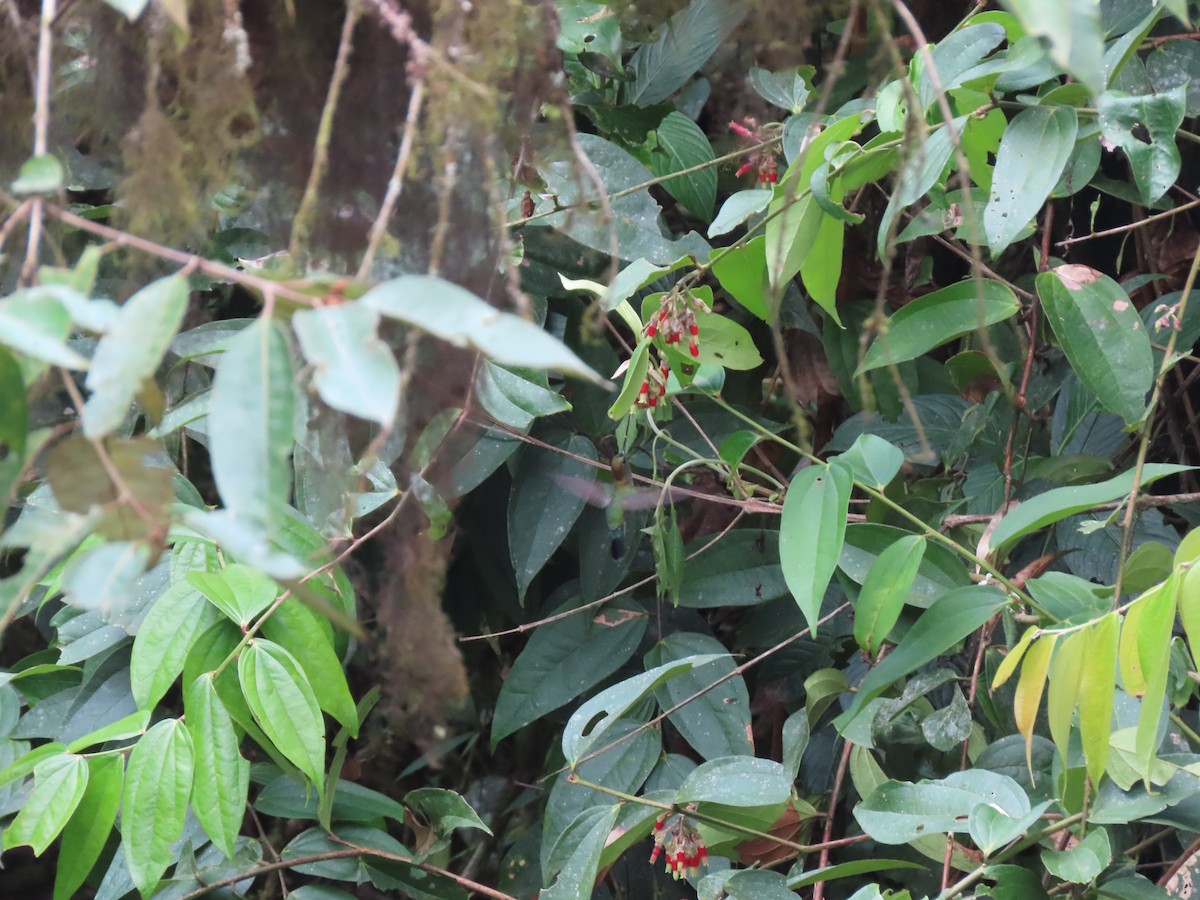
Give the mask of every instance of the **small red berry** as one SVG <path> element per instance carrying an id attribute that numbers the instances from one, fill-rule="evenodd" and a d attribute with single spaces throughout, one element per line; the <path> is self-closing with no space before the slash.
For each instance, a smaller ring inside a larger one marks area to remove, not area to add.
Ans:
<path id="1" fill-rule="evenodd" d="M 647 336 L 652 338 L 656 335 L 657 331 L 657 327 L 655 323 L 651 322 L 647 328 Z"/>
<path id="2" fill-rule="evenodd" d="M 698 336 L 698 325 L 694 322 L 689 325 L 689 332 L 693 337 Z"/>
<path id="3" fill-rule="evenodd" d="M 693 342 L 689 345 L 689 350 L 692 357 L 698 357 L 699 353 L 699 349 L 697 344 Z"/>

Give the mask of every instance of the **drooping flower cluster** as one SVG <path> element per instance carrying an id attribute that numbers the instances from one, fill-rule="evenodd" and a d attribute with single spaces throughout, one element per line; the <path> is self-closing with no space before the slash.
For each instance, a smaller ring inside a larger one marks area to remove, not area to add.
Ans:
<path id="1" fill-rule="evenodd" d="M 654 846 L 650 858 L 650 864 L 656 863 L 661 856 L 665 856 L 666 872 L 676 879 L 683 877 L 696 877 L 707 863 L 707 849 L 703 838 L 695 827 L 690 824 L 685 814 L 665 812 L 654 823 Z"/>
<path id="2" fill-rule="evenodd" d="M 744 162 L 735 174 L 739 177 L 756 168 L 759 183 L 775 183 L 778 178 L 778 167 L 775 154 L 765 147 L 747 155 Z M 745 117 L 745 125 L 731 121 L 729 125 L 730 130 L 750 144 L 761 144 L 767 139 L 764 131 L 753 117 Z"/>
<path id="3" fill-rule="evenodd" d="M 696 318 L 697 311 L 707 312 L 708 308 L 704 301 L 686 291 L 678 292 L 672 291 L 662 296 L 659 310 L 653 313 L 643 329 L 645 336 L 653 341 L 650 353 L 650 362 L 636 401 L 637 405 L 643 408 L 657 406 L 659 399 L 665 395 L 670 367 L 665 345 L 681 344 L 686 334 L 690 356 L 694 358 L 699 356 L 699 329 Z"/>

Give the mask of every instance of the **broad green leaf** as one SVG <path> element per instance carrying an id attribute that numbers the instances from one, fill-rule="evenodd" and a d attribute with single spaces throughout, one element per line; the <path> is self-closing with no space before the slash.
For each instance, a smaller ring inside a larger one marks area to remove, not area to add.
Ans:
<path id="1" fill-rule="evenodd" d="M 775 72 L 760 68 L 751 68 L 749 75 L 750 83 L 757 93 L 767 101 L 793 114 L 799 113 L 805 105 L 810 95 L 809 84 L 814 74 L 813 68 L 808 66 Z"/>
<path id="2" fill-rule="evenodd" d="M 877 368 L 914 359 L 941 345 L 978 330 L 1008 319 L 1021 308 L 1011 288 L 997 281 L 968 279 L 912 301 L 893 314 L 869 348 L 855 373 L 855 377 Z"/>
<path id="3" fill-rule="evenodd" d="M 839 464 L 850 468 L 856 481 L 867 486 L 883 490 L 901 470 L 904 462 L 904 452 L 893 444 L 873 434 L 865 433 L 858 437 L 850 448 L 838 456 Z"/>
<path id="4" fill-rule="evenodd" d="M 770 323 L 773 315 L 771 307 L 765 247 L 766 237 L 760 236 L 743 245 L 720 249 L 713 254 L 712 270 L 722 288 L 748 311 L 763 321 Z"/>
<path id="5" fill-rule="evenodd" d="M 675 802 L 680 805 L 696 802 L 704 802 L 737 807 L 767 806 L 787 801 L 791 791 L 791 779 L 782 764 L 771 760 L 745 756 L 732 756 L 705 762 L 688 774 L 676 793 Z"/>
<path id="6" fill-rule="evenodd" d="M 250 765 L 239 753 L 239 740 L 231 719 L 216 691 L 211 673 L 205 673 L 188 686 L 184 694 L 184 708 L 196 755 L 194 784 L 191 797 L 192 808 L 205 831 L 225 857 L 231 859 L 235 856 L 235 843 L 247 806 Z"/>
<path id="7" fill-rule="evenodd" d="M 708 139 L 696 123 L 678 111 L 673 111 L 662 120 L 656 131 L 658 153 L 652 154 L 652 169 L 660 176 L 712 162 L 714 155 Z M 714 166 L 709 166 L 684 176 L 672 178 L 663 182 L 662 187 L 694 215 L 706 221 L 711 218 L 717 190 L 717 174 Z"/>
<path id="8" fill-rule="evenodd" d="M 111 741 L 119 741 L 144 734 L 149 724 L 150 716 L 150 710 L 139 710 L 71 742 L 67 747 L 70 752 L 75 753 L 87 748 Z"/>
<path id="9" fill-rule="evenodd" d="M 1087 629 L 1087 641 L 1080 681 L 1079 724 L 1082 745 L 1089 777 L 1094 785 L 1098 786 L 1107 766 L 1114 702 L 1115 681 L 1117 668 L 1119 616 L 1112 612 L 1098 621 Z"/>
<path id="10" fill-rule="evenodd" d="M 909 535 L 899 540 L 880 555 L 872 567 L 855 604 L 854 631 L 856 642 L 869 656 L 874 657 L 892 630 L 906 601 L 924 554 L 927 541 L 923 536 Z"/>
<path id="11" fill-rule="evenodd" d="M 258 725 L 279 751 L 298 768 L 316 785 L 319 796 L 324 797 L 325 755 L 325 725 L 315 695 L 299 663 L 286 650 L 270 641 L 254 639 L 241 653 L 238 662 L 238 675 L 244 697 Z"/>
<path id="12" fill-rule="evenodd" d="M 760 869 L 723 869 L 711 873 L 703 877 L 697 891 L 698 896 L 704 900 L 711 898 L 723 898 L 723 900 L 790 900 L 796 896 L 789 887 L 789 883 L 782 873 Z"/>
<path id="13" fill-rule="evenodd" d="M 269 529 L 280 520 L 289 494 L 291 477 L 288 463 L 292 446 L 293 407 L 292 362 L 281 328 L 272 321 L 259 319 L 228 340 L 211 391 L 207 428 L 210 457 L 216 483 L 227 511 L 241 521 Z"/>
<path id="14" fill-rule="evenodd" d="M 609 838 L 621 807 L 617 805 L 597 807 L 582 814 L 587 817 L 587 830 L 580 837 L 573 850 L 563 864 L 553 884 L 539 892 L 539 900 L 589 900 L 592 896 L 601 854 Z"/>
<path id="15" fill-rule="evenodd" d="M 1065 106 L 1035 106 L 1021 110 L 1005 128 L 998 152 L 991 183 L 990 198 L 983 214 L 984 229 L 992 258 L 997 257 L 1036 216 L 1060 178 L 1074 149 L 1078 125 L 1076 110 Z"/>
<path id="16" fill-rule="evenodd" d="M 6 766 L 0 772 L 0 788 L 30 775 L 40 763 L 52 757 L 67 755 L 67 748 L 65 744 L 56 741 L 41 745 L 23 754 Z"/>
<path id="17" fill-rule="evenodd" d="M 621 420 L 634 409 L 642 384 L 646 379 L 649 363 L 650 340 L 642 340 L 634 349 L 626 367 L 621 388 L 614 402 L 607 412 L 610 419 Z"/>
<path id="18" fill-rule="evenodd" d="M 1037 275 L 1036 288 L 1047 314 L 1047 320 L 1078 378 L 1094 392 L 1104 407 L 1132 425 L 1141 419 L 1146 410 L 1146 395 L 1153 381 L 1153 360 L 1149 339 L 1136 310 L 1122 287 L 1110 278 L 1087 266 L 1071 264 Z"/>
<path id="19" fill-rule="evenodd" d="M 934 46 L 931 53 L 932 63 L 942 90 L 949 91 L 959 86 L 965 77 L 976 68 L 981 60 L 1005 40 L 1006 34 L 1002 26 L 994 21 L 970 25 L 952 32 Z M 936 102 L 936 92 L 931 75 L 925 68 L 925 56 L 918 54 L 914 59 L 918 82 L 917 91 L 922 115 Z"/>
<path id="20" fill-rule="evenodd" d="M 410 791 L 404 798 L 404 805 L 419 814 L 425 822 L 430 824 L 437 833 L 448 836 L 453 830 L 461 828 L 478 829 L 490 835 L 491 831 L 474 810 L 460 794 L 446 789 L 429 787 Z"/>
<path id="21" fill-rule="evenodd" d="M 960 560 L 946 548 L 938 543 L 927 545 L 909 594 L 909 605 L 927 609 L 946 593 L 971 583 Z M 893 526 L 857 522 L 848 524 L 843 548 L 838 563 L 840 569 L 855 583 L 862 585 L 878 557 L 897 541 L 912 533 Z"/>
<path id="22" fill-rule="evenodd" d="M 889 655 L 869 672 L 860 684 L 853 704 L 834 721 L 839 731 L 844 733 L 850 722 L 861 713 L 866 705 L 896 681 L 915 671 L 973 633 L 992 617 L 1007 600 L 1002 592 L 986 585 L 973 585 L 947 593 L 921 615 Z"/>
<path id="23" fill-rule="evenodd" d="M 634 705 L 663 682 L 687 671 L 721 658 L 713 655 L 699 655 L 671 662 L 625 680 L 605 690 L 580 706 L 567 722 L 562 739 L 562 751 L 568 762 L 574 765 L 599 742 L 600 738 Z"/>
<path id="24" fill-rule="evenodd" d="M 62 164 L 56 157 L 46 154 L 28 158 L 20 167 L 17 178 L 11 183 L 11 190 L 18 195 L 54 193 L 63 187 L 65 173 Z"/>
<path id="25" fill-rule="evenodd" d="M 806 710 L 800 709 L 793 713 L 785 720 L 782 730 L 782 756 L 785 769 L 795 781 L 804 753 L 808 746 L 811 732 L 810 723 Z"/>
<path id="26" fill-rule="evenodd" d="M 1052 489 L 1022 503 L 1004 515 L 992 534 L 991 546 L 998 549 L 1017 539 L 1063 519 L 1108 502 L 1128 496 L 1133 484 L 1134 471 L 1130 470 L 1103 482 L 1087 485 Z M 1150 463 L 1143 468 L 1141 486 L 1146 487 L 1161 478 L 1186 470 L 1189 467 L 1172 464 Z"/>
<path id="27" fill-rule="evenodd" d="M 387 426 L 393 422 L 399 403 L 401 382 L 399 368 L 390 348 L 378 335 L 379 311 L 363 302 L 348 302 L 342 304 L 297 311 L 290 319 L 305 357 L 315 368 L 314 382 L 322 399 L 333 408 Z"/>
<path id="28" fill-rule="evenodd" d="M 771 201 L 773 194 L 770 190 L 753 189 L 735 192 L 726 199 L 710 224 L 707 235 L 711 238 L 727 233 L 744 222 L 753 215 L 763 212 Z"/>
<path id="29" fill-rule="evenodd" d="M 523 599 L 528 586 L 567 536 L 586 503 L 586 490 L 595 479 L 596 469 L 573 457 L 596 460 L 595 448 L 591 441 L 581 435 L 574 435 L 554 450 L 530 447 L 524 449 L 513 477 L 508 507 L 508 539 L 510 556 L 516 576 L 519 596 Z"/>
<path id="30" fill-rule="evenodd" d="M 1042 862 L 1050 874 L 1064 881 L 1077 884 L 1088 884 L 1096 879 L 1112 860 L 1112 851 L 1107 831 L 1101 827 L 1089 828 L 1088 833 L 1073 846 L 1063 851 L 1043 849 L 1041 853 Z"/>
<path id="31" fill-rule="evenodd" d="M 1145 603 L 1136 634 L 1138 656 L 1146 687 L 1141 702 L 1136 734 L 1136 758 L 1139 771 L 1150 789 L 1151 775 L 1160 738 L 1159 727 L 1165 711 L 1164 705 L 1170 666 L 1172 627 L 1175 621 L 1179 578 L 1173 574 Z"/>
<path id="32" fill-rule="evenodd" d="M 646 628 L 647 618 L 638 606 L 618 601 L 599 610 L 571 616 L 539 627 L 512 665 L 501 686 L 492 721 L 492 745 L 531 722 L 569 702 L 614 672 L 632 656 Z"/>
<path id="33" fill-rule="evenodd" d="M 1004 4 L 1015 14 L 1027 33 L 1045 39 L 1048 43 L 1052 60 L 1089 88 L 1093 95 L 1098 95 L 1104 87 L 1103 59 L 1104 49 L 1100 10 L 1101 4 L 1093 0 L 1064 0 L 1048 4 L 1040 0 L 1004 0 Z"/>
<path id="34" fill-rule="evenodd" d="M 358 717 L 342 665 L 335 651 L 330 630 L 315 613 L 293 598 L 283 602 L 263 624 L 262 635 L 283 647 L 297 660 L 305 673 L 320 707 L 346 728 L 351 737 L 358 737 Z"/>
<path id="35" fill-rule="evenodd" d="M 187 307 L 189 292 L 187 279 L 179 274 L 150 283 L 124 302 L 115 321 L 97 345 L 86 380 L 90 396 L 81 414 L 83 432 L 90 440 L 106 436 L 118 428 L 126 418 L 132 402 L 146 379 L 153 375 L 178 331 Z"/>
<path id="36" fill-rule="evenodd" d="M 535 369 L 547 369 L 586 378 L 602 384 L 607 383 L 560 341 L 538 326 L 516 315 L 497 309 L 467 290 L 441 278 L 424 275 L 405 275 L 379 284 L 363 295 L 359 303 L 388 317 L 414 326 L 456 346 L 473 348 L 498 363 Z"/>
<path id="37" fill-rule="evenodd" d="M 18 359 L 27 383 L 40 371 L 41 366 L 34 366 L 30 360 L 72 369 L 86 369 L 89 364 L 87 359 L 66 345 L 65 340 L 71 328 L 71 319 L 63 304 L 56 298 L 59 288 L 35 287 L 15 292 L 0 302 L 0 342 L 29 360 Z"/>
<path id="38" fill-rule="evenodd" d="M 1045 685 L 1047 671 L 1057 635 L 1045 634 L 1026 652 L 1013 703 L 1015 720 L 1020 734 L 1024 737 L 1026 746 L 1026 760 L 1027 766 L 1032 774 L 1032 734 Z"/>
<path id="39" fill-rule="evenodd" d="M 1200 565 L 1194 560 L 1188 560 L 1190 564 L 1182 574 L 1178 599 L 1178 612 L 1193 660 L 1200 660 Z M 1200 534 L 1200 530 L 1190 532 L 1188 537 Z"/>
<path id="40" fill-rule="evenodd" d="M 845 226 L 844 222 L 822 210 L 810 250 L 800 267 L 800 276 L 805 288 L 812 299 L 840 326 L 841 321 L 837 307 L 837 290 L 842 273 Z M 839 184 L 833 192 L 830 199 L 839 207 L 844 193 Z M 820 196 L 814 196 L 814 200 L 820 205 Z"/>
<path id="41" fill-rule="evenodd" d="M 657 686 L 654 692 L 659 705 L 664 711 L 683 703 L 682 707 L 671 713 L 669 719 L 688 743 L 703 759 L 712 760 L 722 757 L 753 755 L 754 749 L 752 738 L 749 694 L 742 676 L 734 673 L 734 663 L 728 656 L 722 656 L 710 663 L 683 673 Z M 676 660 L 700 654 L 722 654 L 725 647 L 716 639 L 700 633 L 680 631 L 668 636 L 653 647 L 644 657 L 648 669 Z M 720 680 L 716 687 L 708 688 Z"/>
<path id="42" fill-rule="evenodd" d="M 758 367 L 763 361 L 750 334 L 743 326 L 729 318 L 715 313 L 710 313 L 697 316 L 699 351 L 697 356 L 688 360 L 689 364 L 710 364 L 736 370 L 746 370 Z"/>
<path id="43" fill-rule="evenodd" d="M 790 875 L 787 882 L 789 890 L 796 891 L 820 882 L 826 882 L 860 875 L 886 871 L 924 868 L 921 864 L 905 860 L 872 858 L 841 863 L 813 869 Z"/>
<path id="44" fill-rule="evenodd" d="M 812 197 L 810 186 L 813 173 L 823 161 L 826 148 L 847 140 L 860 130 L 861 123 L 859 115 L 850 115 L 831 124 L 812 139 L 802 156 L 791 164 L 776 186 L 774 197 L 769 206 L 765 235 L 766 262 L 771 285 L 778 289 L 800 271 L 816 240 L 824 213 Z"/>
<path id="45" fill-rule="evenodd" d="M 1160 199 L 1175 182 L 1180 173 L 1181 161 L 1175 134 L 1182 123 L 1186 112 L 1186 86 L 1181 84 L 1171 89 L 1141 96 L 1130 96 L 1119 91 L 1106 91 L 1100 96 L 1098 104 L 1100 123 L 1105 139 L 1121 148 L 1126 153 L 1134 180 L 1144 203 L 1148 205 Z"/>
<path id="46" fill-rule="evenodd" d="M 788 588 L 779 565 L 779 531 L 745 529 L 732 532 L 685 565 L 679 591 L 679 606 L 700 609 L 734 606 L 752 606 L 787 595 Z M 712 536 L 707 536 L 688 546 L 688 555 L 708 543 Z"/>
<path id="47" fill-rule="evenodd" d="M 122 793 L 124 770 L 124 757 L 120 755 L 90 757 L 87 761 L 88 772 L 87 785 L 78 807 L 63 831 L 54 888 L 54 900 L 69 900 L 83 884 L 106 846 L 116 819 Z"/>
<path id="48" fill-rule="evenodd" d="M 31 846 L 35 856 L 40 856 L 63 829 L 80 804 L 88 783 L 88 764 L 83 757 L 72 754 L 66 754 L 45 759 L 34 768 L 35 788 L 22 805 L 16 818 L 3 834 L 3 846 L 5 850 L 24 845 Z"/>
<path id="49" fill-rule="evenodd" d="M 134 641 L 130 663 L 131 689 L 140 709 L 152 710 L 182 671 L 189 652 L 203 633 L 220 619 L 220 612 L 194 587 L 184 579 L 176 582 L 154 602 L 138 630 Z"/>
<path id="50" fill-rule="evenodd" d="M 661 27 L 655 40 L 640 47 L 630 60 L 628 66 L 633 77 L 623 91 L 626 102 L 645 107 L 667 99 L 677 90 L 702 66 L 747 14 L 748 6 L 738 0 L 692 0 L 689 4 L 673 16 Z"/>
<path id="51" fill-rule="evenodd" d="M 274 601 L 279 589 L 272 579 L 245 565 L 233 562 L 217 572 L 194 571 L 187 574 L 187 582 L 198 590 L 218 609 L 244 629 Z"/>
<path id="52" fill-rule="evenodd" d="M 878 842 L 889 844 L 904 844 L 926 835 L 939 832 L 967 832 L 969 814 L 979 805 L 990 805 L 1014 818 L 1024 816 L 1032 810 L 1029 799 L 1018 783 L 1009 777 L 982 769 L 954 773 L 937 781 L 923 781 L 916 784 L 891 780 L 880 785 L 855 808 L 854 815 L 862 829 Z"/>
<path id="53" fill-rule="evenodd" d="M 985 855 L 989 856 L 1021 837 L 1033 827 L 1050 805 L 1051 801 L 1044 801 L 1022 815 L 1012 815 L 991 804 L 980 804 L 971 810 L 968 829 L 972 839 Z"/>
<path id="54" fill-rule="evenodd" d="M 1081 630 L 1068 635 L 1059 642 L 1049 668 L 1049 686 L 1047 696 L 1047 714 L 1050 731 L 1064 767 L 1067 767 L 1069 741 L 1075 704 L 1080 697 L 1081 677 L 1088 637 L 1087 631 Z"/>
<path id="55" fill-rule="evenodd" d="M 1173 40 L 1162 44 L 1145 57 L 1147 73 L 1158 92 L 1169 91 L 1181 85 L 1186 85 L 1186 115 L 1193 116 L 1200 114 L 1200 46 L 1189 40 Z"/>
<path id="56" fill-rule="evenodd" d="M 182 834 L 187 806 L 193 783 L 194 757 L 191 735 L 181 720 L 169 719 L 159 722 L 138 741 L 130 755 L 125 780 L 122 805 L 121 828 L 126 864 L 136 886 L 143 896 L 149 896 L 173 858 L 171 846 Z"/>
<path id="57" fill-rule="evenodd" d="M 815 634 L 825 591 L 837 566 L 845 534 L 846 517 L 852 484 L 849 472 L 840 466 L 815 464 L 803 470 L 792 480 L 783 504 L 780 532 L 780 556 L 784 577 L 811 630 Z"/>
<path id="58" fill-rule="evenodd" d="M 1138 639 L 1141 621 L 1151 599 L 1161 591 L 1160 587 L 1148 592 L 1131 604 L 1126 610 L 1120 633 L 1118 645 L 1118 663 L 1122 686 L 1126 692 L 1135 697 L 1141 697 L 1147 690 L 1138 648 Z"/>
<path id="59" fill-rule="evenodd" d="M 953 142 L 950 131 L 944 124 L 929 132 L 923 140 L 905 141 L 907 155 L 898 175 L 896 185 L 879 225 L 876 242 L 877 253 L 882 259 L 887 249 L 888 233 L 900 212 L 926 195 L 941 178 L 953 154 Z M 953 120 L 953 127 L 960 135 L 968 117 L 963 116 Z"/>

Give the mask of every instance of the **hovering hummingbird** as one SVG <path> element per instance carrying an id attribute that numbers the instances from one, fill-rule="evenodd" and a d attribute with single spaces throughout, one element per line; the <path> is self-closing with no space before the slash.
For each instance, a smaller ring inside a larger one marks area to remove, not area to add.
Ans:
<path id="1" fill-rule="evenodd" d="M 658 494 L 652 491 L 636 488 L 633 483 L 631 474 L 624 454 L 619 452 L 610 459 L 610 468 L 613 479 L 611 484 L 600 483 L 570 476 L 556 476 L 556 480 L 566 489 L 582 497 L 589 503 L 604 510 L 610 538 L 610 552 L 613 559 L 621 559 L 625 553 L 624 526 L 627 511 L 653 508 L 658 503 Z"/>

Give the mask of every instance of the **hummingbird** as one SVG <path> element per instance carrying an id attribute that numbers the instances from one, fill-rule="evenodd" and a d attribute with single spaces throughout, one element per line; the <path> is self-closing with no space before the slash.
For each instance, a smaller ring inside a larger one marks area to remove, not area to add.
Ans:
<path id="1" fill-rule="evenodd" d="M 606 523 L 609 529 L 610 553 L 613 559 L 618 560 L 625 555 L 624 527 L 627 512 L 654 507 L 658 501 L 658 496 L 655 492 L 635 487 L 625 454 L 618 452 L 610 458 L 611 485 L 568 476 L 557 476 L 556 480 L 565 488 L 582 497 L 590 504 L 605 510 Z"/>

